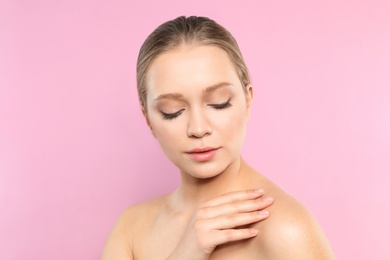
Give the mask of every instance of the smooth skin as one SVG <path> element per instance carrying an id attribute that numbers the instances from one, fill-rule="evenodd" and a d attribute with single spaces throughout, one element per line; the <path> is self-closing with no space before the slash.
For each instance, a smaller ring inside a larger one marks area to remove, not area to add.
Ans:
<path id="1" fill-rule="evenodd" d="M 181 176 L 181 184 L 176 190 L 169 194 L 132 206 L 125 210 L 116 223 L 108 239 L 102 256 L 102 260 L 131 259 L 197 259 L 201 260 L 212 259 L 288 259 L 292 260 L 335 259 L 329 243 L 316 221 L 301 204 L 247 164 L 240 155 L 246 132 L 246 125 L 249 118 L 253 97 L 253 90 L 250 84 L 243 88 L 233 65 L 225 51 L 217 47 L 197 45 L 188 46 L 184 45 L 159 55 L 153 62 L 148 73 L 147 105 L 143 109 L 149 127 L 168 158 L 179 168 Z M 189 154 L 192 149 L 210 147 L 217 149 L 215 156 L 205 161 L 194 160 Z"/>

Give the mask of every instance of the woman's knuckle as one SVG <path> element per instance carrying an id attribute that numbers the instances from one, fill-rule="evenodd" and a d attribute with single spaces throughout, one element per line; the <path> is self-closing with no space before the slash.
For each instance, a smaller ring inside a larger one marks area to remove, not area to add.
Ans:
<path id="1" fill-rule="evenodd" d="M 197 212 L 197 217 L 200 219 L 206 218 L 206 217 L 210 211 L 210 208 L 206 207 L 201 207 L 203 208 L 199 208 Z"/>
<path id="2" fill-rule="evenodd" d="M 230 192 L 227 194 L 230 201 L 232 201 L 236 200 L 236 192 Z"/>
<path id="3" fill-rule="evenodd" d="M 230 202 L 229 205 L 233 210 L 237 210 L 239 208 L 240 204 L 236 202 Z"/>
<path id="4" fill-rule="evenodd" d="M 204 222 L 201 220 L 195 220 L 194 225 L 194 229 L 198 232 L 202 231 L 204 226 Z"/>
<path id="5" fill-rule="evenodd" d="M 264 207 L 264 204 L 262 200 L 255 200 L 254 203 L 255 203 L 257 207 Z"/>
<path id="6" fill-rule="evenodd" d="M 225 232 L 225 236 L 228 241 L 230 241 L 235 237 L 235 233 L 234 230 L 228 230 Z"/>
<path id="7" fill-rule="evenodd" d="M 236 222 L 237 218 L 237 216 L 233 215 L 228 215 L 227 217 L 226 215 L 226 220 L 228 223 L 232 223 Z"/>

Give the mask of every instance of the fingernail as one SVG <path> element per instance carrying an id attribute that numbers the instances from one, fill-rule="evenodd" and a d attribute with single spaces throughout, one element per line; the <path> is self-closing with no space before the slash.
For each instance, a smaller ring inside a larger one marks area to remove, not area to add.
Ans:
<path id="1" fill-rule="evenodd" d="M 257 234 L 258 232 L 258 230 L 256 229 L 250 229 L 250 233 L 253 234 Z"/>
<path id="2" fill-rule="evenodd" d="M 263 194 L 264 192 L 265 191 L 261 189 L 257 189 L 253 191 L 258 194 Z"/>
<path id="3" fill-rule="evenodd" d="M 263 197 L 263 202 L 269 202 L 273 201 L 273 198 L 271 197 L 265 197 L 264 199 Z"/>
<path id="4" fill-rule="evenodd" d="M 269 214 L 269 212 L 265 210 L 261 210 L 263 211 L 259 211 L 259 215 L 262 216 L 268 216 Z"/>

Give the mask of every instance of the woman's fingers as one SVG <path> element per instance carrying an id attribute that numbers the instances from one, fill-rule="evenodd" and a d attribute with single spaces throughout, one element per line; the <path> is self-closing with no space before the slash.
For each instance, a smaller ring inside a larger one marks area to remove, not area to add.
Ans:
<path id="1" fill-rule="evenodd" d="M 270 197 L 263 198 L 264 191 L 260 190 L 247 190 L 245 191 L 231 192 L 220 196 L 201 204 L 194 216 L 194 228 L 196 233 L 200 235 L 201 239 L 198 240 L 213 248 L 218 245 L 231 241 L 236 241 L 253 237 L 257 235 L 258 231 L 252 228 L 241 228 L 244 226 L 256 223 L 269 217 L 269 212 L 265 209 L 273 203 L 273 199 Z"/>
<path id="2" fill-rule="evenodd" d="M 264 210 L 247 213 L 243 213 L 231 215 L 223 216 L 211 219 L 205 219 L 199 220 L 194 223 L 194 229 L 196 233 L 200 235 L 197 240 L 199 245 L 203 248 L 208 248 L 213 250 L 217 246 L 229 242 L 242 240 L 247 239 L 254 237 L 258 234 L 258 230 L 253 228 L 238 228 L 247 225 L 256 223 L 265 219 L 269 216 L 268 211 Z"/>
<path id="3" fill-rule="evenodd" d="M 269 214 L 265 209 L 273 203 L 273 199 L 268 197 L 263 198 L 264 190 L 253 190 L 237 191 L 224 194 L 203 203 L 196 209 L 186 230 L 178 245 L 171 256 L 180 256 L 184 260 L 189 255 L 193 256 L 196 255 L 203 259 L 207 259 L 217 246 L 229 242 L 247 239 L 254 237 L 258 234 L 258 230 L 244 226 L 256 223 L 268 218 Z"/>
<path id="4" fill-rule="evenodd" d="M 209 242 L 214 243 L 218 245 L 224 244 L 230 242 L 242 240 L 251 238 L 257 236 L 258 232 L 258 230 L 253 228 L 250 228 L 246 229 L 229 229 L 217 231 L 215 231 L 215 233 L 212 237 L 212 241 Z"/>
<path id="5" fill-rule="evenodd" d="M 209 219 L 200 219 L 194 223 L 197 230 L 221 230 L 230 229 L 238 227 L 255 223 L 267 218 L 269 216 L 269 212 L 265 210 L 260 211 L 256 211 L 248 213 L 243 213 L 231 215 L 226 215 L 215 218 Z"/>
<path id="6" fill-rule="evenodd" d="M 268 217 L 269 216 L 269 212 L 265 210 L 261 210 L 263 211 L 257 211 L 248 213 L 244 213 L 226 216 L 216 218 L 211 220 L 209 224 L 211 229 L 216 230 L 231 229 L 233 228 L 251 224 L 258 222 Z"/>
<path id="7" fill-rule="evenodd" d="M 273 203 L 273 199 L 271 197 L 267 197 L 263 198 L 262 197 L 258 198 L 252 199 L 228 202 L 221 205 L 204 207 L 203 208 L 199 208 L 197 214 L 199 218 L 215 218 L 219 216 L 237 214 L 235 213 L 240 213 L 256 211 L 263 209 L 269 206 Z"/>
<path id="8" fill-rule="evenodd" d="M 219 196 L 215 198 L 205 202 L 200 206 L 205 207 L 211 207 L 220 205 L 226 203 L 230 202 L 243 200 L 254 199 L 260 197 L 264 194 L 264 191 L 260 189 L 251 189 L 253 190 L 238 191 L 230 192 Z"/>

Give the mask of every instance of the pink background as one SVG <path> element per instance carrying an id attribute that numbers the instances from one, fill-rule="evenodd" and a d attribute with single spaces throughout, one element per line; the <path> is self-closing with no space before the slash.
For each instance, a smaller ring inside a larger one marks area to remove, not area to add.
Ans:
<path id="1" fill-rule="evenodd" d="M 194 4 L 183 1 L 43 1 L 1 0 L 0 7 L 0 260 L 19 259 L 98 259 L 107 236 L 115 220 L 128 205 L 172 190 L 179 183 L 178 172 L 165 157 L 147 128 L 138 105 L 135 82 L 135 65 L 139 48 L 146 37 L 158 24 L 181 15 L 203 15 L 211 17 L 229 29 L 238 41 L 251 72 L 255 94 L 255 101 L 243 155 L 250 164 L 305 204 L 321 224 L 333 247 L 338 259 L 390 259 L 388 244 L 390 240 L 390 9 L 389 0 L 359 1 L 221 1 L 199 0 Z"/>

